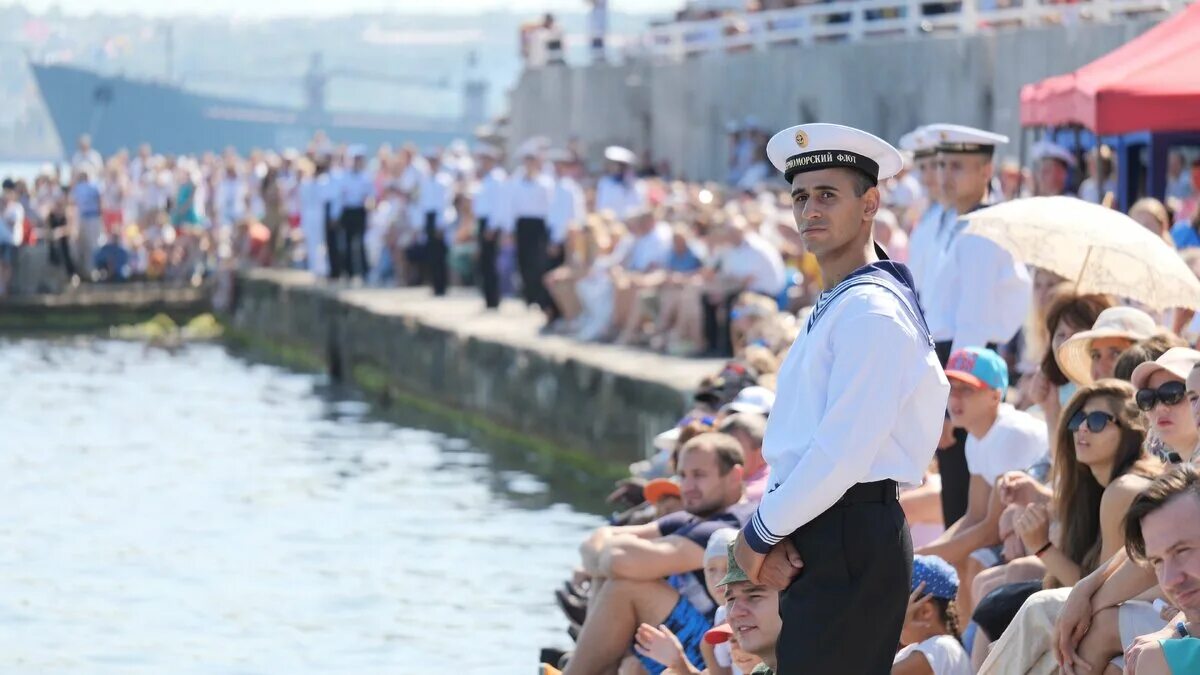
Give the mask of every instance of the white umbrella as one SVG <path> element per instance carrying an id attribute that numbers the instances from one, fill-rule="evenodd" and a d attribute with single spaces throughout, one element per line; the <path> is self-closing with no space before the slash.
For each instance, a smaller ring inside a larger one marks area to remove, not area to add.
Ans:
<path id="1" fill-rule="evenodd" d="M 1118 211 L 1070 197 L 1035 197 L 1007 202 L 968 214 L 965 233 L 978 235 L 993 241 L 1025 264 L 1055 272 L 1074 283 L 1078 292 L 1109 294 L 1135 301 L 1153 310 L 1179 307 L 1200 310 L 1200 282 L 1174 249 L 1134 220 Z"/>

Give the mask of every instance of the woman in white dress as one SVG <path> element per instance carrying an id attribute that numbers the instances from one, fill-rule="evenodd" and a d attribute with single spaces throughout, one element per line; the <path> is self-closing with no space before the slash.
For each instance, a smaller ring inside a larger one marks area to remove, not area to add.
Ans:
<path id="1" fill-rule="evenodd" d="M 324 200 L 313 163 L 305 158 L 299 162 L 300 180 L 298 188 L 300 207 L 300 224 L 305 244 L 307 269 L 315 275 L 321 277 L 328 276 L 328 261 L 326 253 Z"/>

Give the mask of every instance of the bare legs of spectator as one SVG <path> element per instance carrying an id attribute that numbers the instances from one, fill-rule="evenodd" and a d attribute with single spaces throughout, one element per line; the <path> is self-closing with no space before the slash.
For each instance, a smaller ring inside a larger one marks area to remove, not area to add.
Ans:
<path id="1" fill-rule="evenodd" d="M 543 280 L 545 286 L 553 301 L 558 308 L 561 316 L 566 322 L 573 322 L 583 311 L 582 304 L 576 291 L 576 284 L 582 275 L 576 270 L 564 265 L 551 270 L 544 275 Z"/>
<path id="2" fill-rule="evenodd" d="M 637 628 L 642 622 L 657 626 L 665 621 L 679 601 L 679 594 L 664 581 L 638 581 L 612 579 L 607 581 L 589 603 L 587 619 L 584 623 L 565 675 L 609 675 L 618 667 L 629 652 Z"/>
<path id="3" fill-rule="evenodd" d="M 650 318 L 646 315 L 644 301 L 649 293 L 659 292 L 666 279 L 664 273 L 655 272 L 636 276 L 631 279 L 631 285 L 633 289 L 631 303 L 616 342 L 621 345 L 642 344 L 645 325 Z"/>

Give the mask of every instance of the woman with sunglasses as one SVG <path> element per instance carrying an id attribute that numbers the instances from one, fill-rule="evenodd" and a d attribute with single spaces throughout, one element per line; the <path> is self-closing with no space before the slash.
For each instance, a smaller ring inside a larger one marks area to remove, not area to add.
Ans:
<path id="1" fill-rule="evenodd" d="M 1155 361 L 1141 364 L 1133 372 L 1131 383 L 1137 388 L 1136 401 L 1138 408 L 1145 412 L 1151 430 L 1162 442 L 1168 451 L 1182 459 L 1188 459 L 1192 457 L 1200 436 L 1195 419 L 1186 398 L 1186 380 L 1193 367 L 1200 362 L 1200 351 L 1177 347 L 1169 350 Z"/>
<path id="2" fill-rule="evenodd" d="M 1052 476 L 1056 491 L 1051 508 L 1032 503 L 1018 519 L 1015 527 L 1028 553 L 1040 559 L 1048 573 L 1040 586 L 1049 590 L 1029 594 L 1037 585 L 997 589 L 995 597 L 984 598 L 974 616 L 986 635 L 1002 635 L 980 670 L 980 674 L 1027 673 L 1051 650 L 1052 625 L 1072 586 L 1124 546 L 1123 519 L 1135 496 L 1160 472 L 1163 464 L 1144 449 L 1146 426 L 1135 402 L 1135 389 L 1123 380 L 1105 379 L 1080 388 L 1065 406 L 1056 434 Z M 1092 654 L 1085 645 L 1083 657 L 1095 666 L 1119 654 L 1119 646 L 1114 640 L 1115 653 Z M 1005 620 L 1017 606 L 1022 608 L 1009 623 Z M 1051 537 L 1051 520 L 1058 525 L 1057 535 Z"/>

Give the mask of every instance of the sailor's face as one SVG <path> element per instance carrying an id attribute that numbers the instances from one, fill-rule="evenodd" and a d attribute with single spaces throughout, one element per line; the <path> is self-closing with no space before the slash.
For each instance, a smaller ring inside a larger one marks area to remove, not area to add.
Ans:
<path id="1" fill-rule="evenodd" d="M 857 182 L 851 170 L 834 168 L 797 174 L 792 181 L 792 200 L 794 219 L 806 248 L 819 257 L 826 253 L 840 249 L 858 240 L 865 232 L 869 233 L 878 204 L 878 191 L 872 187 L 862 195 L 856 194 Z"/>
<path id="2" fill-rule="evenodd" d="M 966 201 L 977 200 L 983 196 L 990 176 L 990 159 L 983 155 L 950 153 L 938 155 L 937 161 L 942 192 L 948 202 L 955 204 Z"/>

